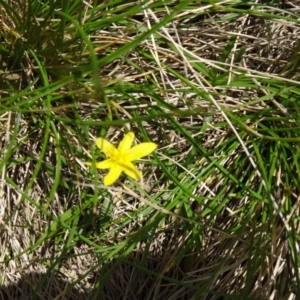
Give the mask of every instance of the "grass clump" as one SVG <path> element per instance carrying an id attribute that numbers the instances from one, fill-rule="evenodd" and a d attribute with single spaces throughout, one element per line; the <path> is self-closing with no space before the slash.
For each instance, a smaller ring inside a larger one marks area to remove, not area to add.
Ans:
<path id="1" fill-rule="evenodd" d="M 299 24 L 296 4 L 272 1 L 267 4 L 238 1 L 168 1 L 161 2 L 93 1 L 26 1 L 1 1 L 0 90 L 0 201 L 1 242 L 0 251 L 2 296 L 11 299 L 25 297 L 36 299 L 204 299 L 299 299 L 299 200 L 299 97 L 298 46 Z M 93 141 L 101 136 L 116 146 L 128 130 L 135 133 L 137 143 L 151 141 L 158 144 L 158 151 L 137 165 L 144 175 L 141 182 L 123 176 L 111 187 L 103 186 L 102 179 L 107 173 L 86 166 L 85 162 L 105 160 Z"/>

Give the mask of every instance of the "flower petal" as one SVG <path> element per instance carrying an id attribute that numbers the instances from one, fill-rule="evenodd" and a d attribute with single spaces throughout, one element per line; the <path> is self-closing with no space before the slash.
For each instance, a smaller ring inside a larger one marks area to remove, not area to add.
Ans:
<path id="1" fill-rule="evenodd" d="M 106 169 L 111 168 L 114 163 L 111 159 L 106 159 L 108 160 L 105 160 L 101 162 L 97 162 L 93 164 L 92 162 L 85 162 L 84 164 L 88 166 L 94 166 L 99 169 Z"/>
<path id="2" fill-rule="evenodd" d="M 113 156 L 118 154 L 118 151 L 113 144 L 112 144 L 108 141 L 102 138 L 97 138 L 95 141 L 98 148 L 100 148 L 103 153 L 109 157 Z"/>
<path id="3" fill-rule="evenodd" d="M 130 162 L 128 161 L 124 162 L 121 162 L 123 163 L 119 164 L 124 172 L 125 172 L 125 174 L 132 178 L 136 180 L 140 180 L 142 176 L 141 172 Z"/>
<path id="4" fill-rule="evenodd" d="M 147 143 L 142 143 L 133 147 L 134 148 L 129 149 L 124 156 L 124 160 L 129 161 L 133 161 L 141 158 L 148 155 L 152 152 L 157 148 L 157 145 L 155 143 L 149 142 Z"/>
<path id="5" fill-rule="evenodd" d="M 122 141 L 120 143 L 118 147 L 118 150 L 122 153 L 123 153 L 131 148 L 132 144 L 134 140 L 134 133 L 132 132 L 128 132 L 124 137 Z"/>
<path id="6" fill-rule="evenodd" d="M 98 162 L 95 164 L 96 168 L 101 169 L 107 169 L 113 167 L 114 163 L 111 159 L 108 159 L 100 162 Z"/>
<path id="7" fill-rule="evenodd" d="M 120 176 L 122 172 L 122 168 L 119 165 L 115 164 L 115 165 L 111 167 L 110 171 L 108 173 L 104 178 L 103 182 L 105 186 L 108 186 L 113 184 Z"/>

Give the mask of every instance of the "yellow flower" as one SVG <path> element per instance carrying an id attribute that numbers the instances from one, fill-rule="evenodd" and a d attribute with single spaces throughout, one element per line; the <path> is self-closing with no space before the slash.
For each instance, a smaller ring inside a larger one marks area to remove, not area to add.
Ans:
<path id="1" fill-rule="evenodd" d="M 110 169 L 108 173 L 104 178 L 103 184 L 106 186 L 112 185 L 120 176 L 122 172 L 123 172 L 130 177 L 136 180 L 140 180 L 142 176 L 140 172 L 134 165 L 132 161 L 136 160 L 148 155 L 152 152 L 157 148 L 157 144 L 150 142 L 144 143 L 131 147 L 134 140 L 134 133 L 129 131 L 124 137 L 117 148 L 112 144 L 108 141 L 102 138 L 98 138 L 95 140 L 96 144 L 108 158 L 102 162 L 98 162 L 95 164 L 96 168 L 101 169 Z M 91 163 L 87 163 L 87 165 L 92 165 Z"/>

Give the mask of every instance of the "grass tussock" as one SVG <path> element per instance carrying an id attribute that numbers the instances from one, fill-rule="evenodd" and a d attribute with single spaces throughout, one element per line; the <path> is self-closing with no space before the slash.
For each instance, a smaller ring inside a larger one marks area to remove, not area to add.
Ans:
<path id="1" fill-rule="evenodd" d="M 300 298 L 299 259 L 299 121 L 299 37 L 298 2 L 200 1 L 76 1 L 0 1 L 0 171 L 0 260 L 1 296 L 6 299 L 166 299 L 296 299 Z M 102 137 L 117 145 L 127 131 L 135 132 L 136 143 L 152 141 L 158 144 L 158 151 L 136 164 L 143 174 L 143 179 L 137 182 L 123 175 L 115 185 L 107 188 L 101 181 L 107 171 L 88 167 L 85 162 L 105 160 L 105 156 L 95 145 L 94 138 Z"/>

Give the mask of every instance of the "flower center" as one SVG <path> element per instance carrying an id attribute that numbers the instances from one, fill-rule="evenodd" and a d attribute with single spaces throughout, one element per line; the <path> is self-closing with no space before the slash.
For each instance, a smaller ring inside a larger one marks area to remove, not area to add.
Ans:
<path id="1" fill-rule="evenodd" d="M 124 161 L 124 157 L 123 153 L 119 152 L 117 154 L 113 155 L 110 157 L 114 162 L 118 162 L 120 163 Z"/>

